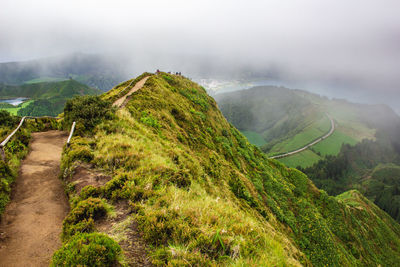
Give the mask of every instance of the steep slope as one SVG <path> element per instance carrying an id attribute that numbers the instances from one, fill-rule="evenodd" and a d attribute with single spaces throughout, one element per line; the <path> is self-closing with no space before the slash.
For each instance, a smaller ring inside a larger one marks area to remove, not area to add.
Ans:
<path id="1" fill-rule="evenodd" d="M 74 80 L 65 80 L 67 81 L 53 82 L 47 82 L 28 84 L 18 86 L 0 85 L 0 97 L 6 98 L 23 97 L 34 99 L 28 105 L 20 104 L 20 108 L 17 113 L 19 116 L 44 116 L 46 115 L 55 116 L 62 112 L 62 111 L 67 99 L 77 95 L 91 95 L 100 94 L 101 91 L 80 83 Z"/>
<path id="2" fill-rule="evenodd" d="M 73 138 L 71 146 L 64 150 L 62 168 L 70 197 L 71 211 L 64 222 L 63 234 L 64 246 L 54 255 L 54 265 L 72 261 L 70 255 L 79 255 L 80 260 L 93 251 L 81 251 L 78 240 L 89 240 L 87 232 L 104 237 L 99 232 L 105 233 L 119 243 L 124 251 L 125 258 L 118 261 L 133 264 L 137 258 L 144 257 L 145 249 L 138 252 L 135 248 L 146 247 L 153 264 L 160 265 L 267 265 L 313 265 L 350 266 L 373 265 L 392 266 L 400 261 L 400 225 L 355 190 L 335 198 L 317 189 L 307 177 L 296 169 L 287 168 L 275 160 L 270 160 L 225 119 L 212 98 L 208 96 L 203 88 L 183 77 L 163 74 L 150 76 L 142 88 L 134 93 L 125 107 L 117 110 L 111 108 L 111 101 L 131 88 L 143 77 L 128 81 L 103 96 L 103 100 L 77 99 L 68 103 L 65 112 L 65 121 L 77 120 L 78 135 Z M 113 255 L 119 251 L 115 244 L 108 242 L 103 247 Z M 103 107 L 97 115 L 89 112 L 96 105 Z M 128 245 L 130 239 L 139 245 Z M 74 264 L 88 263 L 75 260 Z M 118 260 L 116 256 L 107 260 Z"/>
<path id="3" fill-rule="evenodd" d="M 227 119 L 231 123 L 240 130 L 246 132 L 250 131 L 259 134 L 265 141 L 269 145 L 263 150 L 270 150 L 275 145 L 293 137 L 304 130 L 308 127 L 312 126 L 313 122 L 324 119 L 321 113 L 318 109 L 312 102 L 305 98 L 299 97 L 294 91 L 279 87 L 268 86 L 270 87 L 256 87 L 251 89 L 216 95 L 216 99 L 222 112 Z"/>

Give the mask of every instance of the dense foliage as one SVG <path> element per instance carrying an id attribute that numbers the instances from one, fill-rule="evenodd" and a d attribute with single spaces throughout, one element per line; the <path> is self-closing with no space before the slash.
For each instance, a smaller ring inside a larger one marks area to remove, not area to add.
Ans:
<path id="1" fill-rule="evenodd" d="M 400 221 L 400 189 L 399 185 L 400 178 L 398 170 L 400 167 L 400 155 L 391 143 L 387 143 L 388 139 L 384 142 L 378 138 L 378 141 L 372 141 L 366 140 L 354 146 L 343 145 L 341 150 L 338 156 L 328 156 L 311 167 L 303 169 L 299 168 L 307 174 L 317 186 L 327 191 L 329 194 L 336 195 L 353 188 L 357 188 L 366 196 L 381 208 L 387 212 L 398 221 Z"/>
<path id="2" fill-rule="evenodd" d="M 103 210 L 100 203 L 109 203 L 114 206 L 121 202 L 128 202 L 132 213 L 127 216 L 128 222 L 135 221 L 149 247 L 150 257 L 155 265 L 187 266 L 194 265 L 282 266 L 286 265 L 347 266 L 377 265 L 392 266 L 400 262 L 400 226 L 393 219 L 356 191 L 351 191 L 334 198 L 319 190 L 304 174 L 295 169 L 288 168 L 277 161 L 268 159 L 259 149 L 251 145 L 242 134 L 225 120 L 213 99 L 207 95 L 204 89 L 184 77 L 162 73 L 150 77 L 142 89 L 135 93 L 125 108 L 115 112 L 114 116 L 93 125 L 93 136 L 74 136 L 70 147 L 65 149 L 62 160 L 63 177 L 71 197 L 72 209 L 70 215 L 68 236 L 78 236 L 86 232 L 96 231 L 96 226 L 102 219 L 85 210 Z M 105 172 L 111 178 L 103 184 L 89 185 L 80 190 L 76 189 L 73 180 L 75 169 L 81 166 L 91 166 L 92 170 Z M 122 86 L 118 86 L 102 98 L 119 95 Z M 68 250 L 75 251 L 75 245 L 64 245 Z M 93 205 L 84 204 L 80 201 L 90 201 Z M 116 225 L 112 231 L 121 231 Z"/>
<path id="3" fill-rule="evenodd" d="M 111 108 L 111 102 L 104 100 L 98 96 L 79 96 L 74 98 L 67 101 L 64 110 L 64 121 L 68 126 L 72 124 L 74 120 L 77 124 L 76 128 L 78 132 L 83 132 L 90 133 L 94 127 L 101 122 L 106 119 L 110 119 L 112 117 Z"/>
<path id="4" fill-rule="evenodd" d="M 60 112 L 61 114 L 59 107 L 58 107 L 49 101 L 45 99 L 40 99 L 34 101 L 30 103 L 25 107 L 18 110 L 17 114 L 20 116 L 57 116 Z"/>
<path id="5" fill-rule="evenodd" d="M 112 266 L 116 263 L 121 250 L 120 246 L 112 239 L 102 234 L 96 233 L 91 233 L 87 234 L 79 234 L 74 236 L 70 242 L 66 244 L 54 254 L 51 266 Z"/>

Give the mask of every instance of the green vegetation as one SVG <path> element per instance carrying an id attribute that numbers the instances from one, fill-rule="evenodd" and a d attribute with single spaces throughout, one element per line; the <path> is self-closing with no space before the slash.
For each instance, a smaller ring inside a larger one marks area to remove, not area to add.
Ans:
<path id="1" fill-rule="evenodd" d="M 389 164 L 400 165 L 400 145 L 398 139 L 400 135 L 400 118 L 389 107 L 382 105 L 353 104 L 344 100 L 336 99 L 330 100 L 305 91 L 271 87 L 257 87 L 252 89 L 226 94 L 218 95 L 219 105 L 226 118 L 243 132 L 253 131 L 262 136 L 267 143 L 263 145 L 256 143 L 260 148 L 271 156 L 295 150 L 309 143 L 314 139 L 326 133 L 330 123 L 322 113 L 328 113 L 335 121 L 335 131 L 330 137 L 299 153 L 277 160 L 291 167 L 297 167 L 305 171 L 317 186 L 332 195 L 336 195 L 351 189 L 356 189 L 365 194 L 368 198 L 399 221 L 400 203 L 398 199 L 397 183 L 392 179 L 382 179 L 383 173 L 373 175 L 375 168 L 381 164 Z"/>
<path id="2" fill-rule="evenodd" d="M 77 123 L 76 130 L 78 134 L 83 132 L 90 133 L 97 124 L 106 119 L 110 119 L 112 117 L 111 108 L 111 102 L 104 100 L 98 96 L 84 96 L 80 97 L 76 97 L 67 101 L 64 110 L 64 121 L 65 125 L 71 125 L 74 120 Z"/>
<path id="3" fill-rule="evenodd" d="M 113 266 L 117 261 L 121 251 L 120 246 L 110 238 L 102 234 L 96 233 L 91 233 L 87 234 L 83 234 L 75 235 L 70 242 L 66 244 L 54 254 L 51 266 Z"/>
<path id="4" fill-rule="evenodd" d="M 398 147 L 389 143 L 385 143 L 381 140 L 375 141 L 368 141 L 366 140 L 353 146 L 347 145 L 343 145 L 340 152 L 337 156 L 328 156 L 324 159 L 317 162 L 312 167 L 308 167 L 303 170 L 316 184 L 319 187 L 325 190 L 330 194 L 336 195 L 352 188 L 356 188 L 372 201 L 398 221 L 400 221 L 400 204 L 399 200 L 400 196 L 399 172 L 400 160 L 399 152 L 392 147 Z"/>
<path id="5" fill-rule="evenodd" d="M 241 91 L 217 95 L 218 104 L 225 117 L 236 127 L 243 132 L 255 132 L 264 139 L 264 145 L 261 140 L 256 143 L 262 150 L 270 156 L 296 150 L 304 146 L 327 133 L 330 128 L 330 123 L 325 113 L 329 114 L 335 121 L 335 131 L 332 136 L 312 147 L 312 151 L 290 156 L 294 159 L 278 159 L 292 167 L 298 166 L 308 167 L 326 155 L 338 155 L 342 144 L 354 144 L 365 139 L 375 140 L 375 134 L 378 129 L 387 128 L 387 125 L 383 125 L 385 121 L 395 120 L 393 112 L 382 106 L 363 105 L 353 104 L 343 100 L 335 99 L 331 100 L 302 90 L 292 90 L 281 87 L 263 86 Z"/>
<path id="6" fill-rule="evenodd" d="M 31 100 L 21 104 L 17 107 L 13 107 L 7 106 L 5 109 L 16 115 L 23 116 L 56 116 L 61 113 L 67 100 L 78 95 L 91 95 L 100 94 L 99 90 L 91 88 L 74 80 L 65 80 L 67 81 L 53 82 L 41 82 L 26 84 L 20 86 L 0 85 L 0 96 L 9 98 L 18 97 L 26 97 L 31 99 Z"/>
<path id="7" fill-rule="evenodd" d="M 62 173 L 70 198 L 72 209 L 68 216 L 63 254 L 85 256 L 75 240 L 83 236 L 97 234 L 97 226 L 104 216 L 105 202 L 115 208 L 120 202 L 127 202 L 131 210 L 126 219 L 135 222 L 149 248 L 149 255 L 155 265 L 187 266 L 194 265 L 275 266 L 295 265 L 364 266 L 373 265 L 392 266 L 400 262 L 400 225 L 355 190 L 338 198 L 330 197 L 323 191 L 318 190 L 304 174 L 295 169 L 288 168 L 275 160 L 270 160 L 256 147 L 250 144 L 242 134 L 225 120 L 213 99 L 207 95 L 204 89 L 184 77 L 162 73 L 150 77 L 142 89 L 136 92 L 124 108 L 116 111 L 114 115 L 95 124 L 91 135 L 81 133 L 73 138 L 71 146 L 65 149 L 62 158 Z M 74 170 L 80 166 L 91 166 L 92 171 L 100 171 L 110 176 L 107 182 L 77 190 L 73 181 Z M 108 100 L 119 94 L 122 86 L 117 87 L 101 97 Z M 114 255 L 112 245 L 102 250 Z M 67 261 L 56 253 L 53 260 L 60 258 L 62 263 Z M 66 108 L 65 117 L 71 116 Z M 73 262 L 83 265 L 86 261 Z"/>

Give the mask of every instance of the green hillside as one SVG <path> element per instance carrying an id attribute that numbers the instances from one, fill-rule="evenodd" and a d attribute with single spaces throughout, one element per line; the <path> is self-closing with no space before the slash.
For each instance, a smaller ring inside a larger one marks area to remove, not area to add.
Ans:
<path id="1" fill-rule="evenodd" d="M 317 186 L 334 195 L 339 194 L 349 189 L 356 188 L 372 201 L 398 221 L 400 221 L 400 156 L 400 147 L 397 140 L 390 141 L 390 139 L 379 139 L 376 141 L 364 141 L 353 146 L 346 145 L 341 148 L 340 153 L 336 156 L 329 156 L 310 167 L 303 169 L 314 182 Z"/>
<path id="2" fill-rule="evenodd" d="M 216 99 L 222 112 L 229 122 L 243 132 L 251 131 L 264 139 L 265 144 L 258 139 L 256 144 L 266 153 L 271 156 L 286 153 L 301 148 L 327 133 L 331 127 L 327 113 L 335 121 L 335 130 L 333 135 L 307 150 L 289 157 L 278 160 L 292 167 L 309 167 L 327 155 L 338 155 L 342 144 L 356 144 L 364 139 L 375 140 L 377 130 L 387 131 L 389 122 L 398 123 L 399 119 L 391 109 L 382 105 L 375 105 L 355 104 L 339 99 L 329 99 L 315 94 L 300 90 L 293 90 L 282 87 L 266 86 L 261 86 L 245 90 L 216 95 Z"/>
<path id="3" fill-rule="evenodd" d="M 79 82 L 104 91 L 110 90 L 114 85 L 122 81 L 125 75 L 122 66 L 124 66 L 122 58 L 111 58 L 105 55 L 76 53 L 67 55 L 36 59 L 28 61 L 0 63 L 0 84 L 17 85 L 27 84 L 41 82 L 53 82 L 67 80 L 71 78 Z"/>
<path id="4" fill-rule="evenodd" d="M 393 266 L 400 262 L 400 225 L 357 191 L 350 191 L 335 198 L 317 189 L 307 177 L 296 169 L 287 168 L 276 160 L 270 160 L 223 117 L 215 102 L 202 87 L 183 77 L 162 73 L 150 77 L 142 88 L 134 94 L 126 106 L 118 111 L 107 100 L 121 94 L 122 84 L 100 98 L 87 96 L 68 101 L 65 110 L 65 125 L 77 120 L 77 134 L 72 140 L 71 146 L 64 150 L 62 158 L 62 173 L 70 199 L 71 210 L 63 224 L 63 247 L 53 255 L 53 266 L 94 265 L 96 261 L 112 266 L 117 261 L 123 265 L 138 265 L 137 258 L 148 257 L 154 265 L 191 266 L 229 265 L 234 266 L 377 266 Z M 135 80 L 130 80 L 124 84 L 134 86 Z"/>
<path id="5" fill-rule="evenodd" d="M 64 80 L 66 81 L 54 82 L 39 82 L 21 85 L 20 86 L 0 85 L 0 97 L 5 98 L 25 97 L 30 99 L 30 100 L 15 107 L 0 105 L 0 108 L 4 109 L 15 115 L 24 116 L 43 116 L 47 115 L 52 116 L 56 116 L 62 112 L 65 104 L 66 100 L 78 95 L 86 95 L 88 94 L 93 95 L 101 93 L 100 90 L 91 88 L 74 80 Z"/>

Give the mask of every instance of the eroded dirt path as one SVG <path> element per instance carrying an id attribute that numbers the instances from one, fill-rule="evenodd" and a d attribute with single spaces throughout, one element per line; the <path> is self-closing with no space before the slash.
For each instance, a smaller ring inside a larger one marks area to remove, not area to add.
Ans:
<path id="1" fill-rule="evenodd" d="M 126 101 L 129 96 L 133 93 L 142 88 L 145 83 L 150 76 L 147 76 L 145 77 L 136 83 L 134 87 L 126 94 L 122 97 L 117 100 L 113 103 L 113 106 L 119 107 L 123 107 L 126 105 Z"/>
<path id="2" fill-rule="evenodd" d="M 60 235 L 62 228 L 62 222 L 68 211 L 69 205 L 63 189 L 62 184 L 58 177 L 60 169 L 60 162 L 62 149 L 67 139 L 67 133 L 58 131 L 47 131 L 49 132 L 33 133 L 30 145 L 30 151 L 26 158 L 22 163 L 20 173 L 13 190 L 12 199 L 7 207 L 0 224 L 0 266 L 48 266 L 53 252 L 61 246 Z"/>

